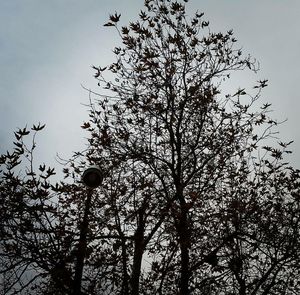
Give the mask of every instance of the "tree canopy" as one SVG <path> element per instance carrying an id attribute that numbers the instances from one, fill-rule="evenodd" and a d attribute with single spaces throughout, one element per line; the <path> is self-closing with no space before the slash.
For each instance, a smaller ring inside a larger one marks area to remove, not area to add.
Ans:
<path id="1" fill-rule="evenodd" d="M 224 86 L 230 84 L 231 74 L 237 71 L 258 71 L 258 63 L 250 55 L 244 55 L 231 31 L 212 33 L 203 13 L 196 12 L 192 17 L 186 16 L 185 3 L 165 0 L 146 0 L 137 20 L 120 27 L 121 14 L 112 14 L 105 25 L 119 34 L 123 45 L 113 49 L 117 61 L 109 65 L 93 66 L 100 90 L 90 91 L 89 118 L 82 126 L 89 134 L 86 150 L 77 153 L 63 166 L 66 180 L 53 184 L 50 178 L 56 171 L 42 163 L 36 170 L 33 160 L 36 133 L 43 129 L 41 125 L 20 129 L 15 134 L 14 150 L 1 156 L 0 185 L 1 232 L 0 251 L 2 281 L 1 294 L 132 294 L 252 294 L 299 294 L 299 221 L 300 215 L 299 172 L 283 160 L 290 143 L 277 142 L 270 146 L 268 140 L 274 138 L 277 121 L 270 117 L 270 104 L 259 105 L 262 89 L 267 86 L 267 80 L 257 80 L 251 89 L 240 88 L 226 94 Z M 101 167 L 104 178 L 101 186 L 92 190 L 85 187 L 81 180 L 82 173 L 90 164 Z M 26 141 L 32 134 L 32 141 Z"/>

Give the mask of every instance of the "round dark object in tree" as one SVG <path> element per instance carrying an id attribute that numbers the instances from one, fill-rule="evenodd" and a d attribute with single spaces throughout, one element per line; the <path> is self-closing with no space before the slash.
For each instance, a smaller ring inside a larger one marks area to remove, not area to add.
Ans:
<path id="1" fill-rule="evenodd" d="M 84 171 L 82 176 L 82 180 L 85 185 L 90 188 L 95 188 L 102 184 L 103 176 L 102 172 L 98 166 L 94 165 L 88 168 Z"/>

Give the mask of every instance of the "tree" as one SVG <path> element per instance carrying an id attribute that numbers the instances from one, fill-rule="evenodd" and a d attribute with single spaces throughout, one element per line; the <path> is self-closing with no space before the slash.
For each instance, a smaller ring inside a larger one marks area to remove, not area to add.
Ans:
<path id="1" fill-rule="evenodd" d="M 105 67 L 94 67 L 101 92 L 89 92 L 96 97 L 90 100 L 89 111 L 90 120 L 81 126 L 90 133 L 87 150 L 77 154 L 65 164 L 64 173 L 71 181 L 53 185 L 48 182 L 48 174 L 39 176 L 31 168 L 25 179 L 12 173 L 18 166 L 27 130 L 19 130 L 15 151 L 2 156 L 3 171 L 1 189 L 1 206 L 7 213 L 1 221 L 3 273 L 12 273 L 11 290 L 21 281 L 23 267 L 34 267 L 35 280 L 36 289 L 47 294 L 74 294 L 74 276 L 79 253 L 79 239 L 84 212 L 88 213 L 88 230 L 85 242 L 87 246 L 81 285 L 83 294 L 295 294 L 299 291 L 299 170 L 291 168 L 283 159 L 290 143 L 279 142 L 276 147 L 268 146 L 266 140 L 274 137 L 274 128 L 278 123 L 269 116 L 269 105 L 256 106 L 262 90 L 267 84 L 266 80 L 257 81 L 252 89 L 239 89 L 227 94 L 223 86 L 230 81 L 230 73 L 241 70 L 258 71 L 257 62 L 236 47 L 232 30 L 225 33 L 211 33 L 202 13 L 197 13 L 190 19 L 186 16 L 184 4 L 165 0 L 145 0 L 145 10 L 140 13 L 138 21 L 119 27 L 120 15 L 114 14 L 104 26 L 116 28 L 124 47 L 115 47 L 116 62 Z M 85 187 L 78 180 L 84 168 L 92 163 L 100 166 L 105 176 L 101 187 L 94 190 L 89 201 Z M 23 221 L 15 212 L 22 212 L 27 224 L 22 235 Z M 25 203 L 21 210 L 15 200 L 17 194 Z M 42 166 L 41 173 L 54 173 Z M 114 80 L 109 80 L 106 71 L 114 75 Z M 19 234 L 13 237 L 12 230 Z M 26 250 L 29 256 L 21 255 Z"/>
<path id="2" fill-rule="evenodd" d="M 60 189 L 59 184 L 52 186 L 50 180 L 55 173 L 54 169 L 43 164 L 38 167 L 36 172 L 34 168 L 33 153 L 36 147 L 35 137 L 37 133 L 45 127 L 39 124 L 28 130 L 26 127 L 15 132 L 14 150 L 1 156 L 1 183 L 0 187 L 1 203 L 1 274 L 4 274 L 1 294 L 27 294 L 31 294 L 33 289 L 42 290 L 49 284 L 53 290 L 60 290 L 60 294 L 66 294 L 65 290 L 70 283 L 71 274 L 66 264 L 70 259 L 74 233 L 68 230 L 71 224 L 73 230 L 74 224 L 71 219 L 66 219 L 68 212 L 63 200 L 63 193 L 59 197 L 59 207 L 57 201 L 57 193 Z M 27 137 L 33 132 L 31 140 Z M 63 192 L 68 193 L 66 185 Z"/>

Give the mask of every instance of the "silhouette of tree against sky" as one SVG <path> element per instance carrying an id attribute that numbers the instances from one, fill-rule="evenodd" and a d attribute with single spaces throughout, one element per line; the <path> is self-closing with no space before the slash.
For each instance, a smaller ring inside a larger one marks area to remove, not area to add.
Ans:
<path id="1" fill-rule="evenodd" d="M 250 56 L 245 56 L 237 45 L 232 31 L 212 33 L 202 13 L 197 12 L 191 18 L 185 14 L 185 4 L 176 1 L 146 0 L 138 19 L 125 26 L 118 25 L 121 16 L 117 13 L 111 15 L 105 26 L 114 28 L 124 44 L 113 49 L 117 61 L 110 65 L 94 66 L 96 79 L 101 90 L 90 92 L 89 120 L 81 126 L 89 132 L 86 151 L 75 153 L 73 158 L 66 162 L 64 169 L 66 180 L 53 185 L 50 180 L 54 170 L 42 164 L 35 171 L 33 163 L 35 135 L 43 126 L 34 126 L 32 145 L 24 145 L 30 131 L 22 128 L 16 132 L 15 150 L 1 156 L 1 212 L 6 212 L 1 217 L 1 271 L 5 278 L 2 287 L 4 294 L 23 294 L 30 288 L 38 294 L 76 294 L 74 278 L 79 252 L 80 225 L 87 208 L 87 191 L 79 179 L 85 167 L 97 164 L 105 175 L 101 187 L 93 191 L 89 208 L 87 247 L 82 280 L 82 294 L 298 294 L 299 286 L 299 172 L 283 160 L 290 143 L 277 142 L 276 147 L 266 145 L 267 140 L 274 138 L 277 121 L 269 117 L 270 105 L 260 105 L 258 101 L 267 80 L 256 81 L 251 89 L 240 88 L 224 94 L 224 85 L 230 84 L 230 75 L 238 71 L 258 71 L 258 63 Z M 29 165 L 23 173 L 19 172 L 27 158 Z M 30 271 L 31 277 L 23 278 Z"/>

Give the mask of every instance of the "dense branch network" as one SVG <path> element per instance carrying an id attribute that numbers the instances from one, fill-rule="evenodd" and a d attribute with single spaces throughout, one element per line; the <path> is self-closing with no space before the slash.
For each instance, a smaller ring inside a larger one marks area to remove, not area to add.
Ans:
<path id="1" fill-rule="evenodd" d="M 85 212 L 89 212 L 84 267 L 81 285 L 83 294 L 253 294 L 297 294 L 299 290 L 299 171 L 283 161 L 290 144 L 279 142 L 276 147 L 265 145 L 274 134 L 274 128 L 278 123 L 269 116 L 269 105 L 258 106 L 258 102 L 267 80 L 259 80 L 249 89 L 240 88 L 224 94 L 224 87 L 235 71 L 258 71 L 258 62 L 238 49 L 232 30 L 225 33 L 212 33 L 202 13 L 197 12 L 190 18 L 186 15 L 185 5 L 176 1 L 160 0 L 147 0 L 138 20 L 120 27 L 120 14 L 113 14 L 105 25 L 116 30 L 124 45 L 114 48 L 116 63 L 102 67 L 93 66 L 101 91 L 90 91 L 89 118 L 82 126 L 89 134 L 87 149 L 76 154 L 63 167 L 67 181 L 52 185 L 49 180 L 54 171 L 41 164 L 38 173 L 34 171 L 33 158 L 34 142 L 31 148 L 27 148 L 23 139 L 30 133 L 27 129 L 20 129 L 16 134 L 15 152 L 1 156 L 1 210 L 8 213 L 1 216 L 1 250 L 2 272 L 7 277 L 2 287 L 9 294 L 17 294 L 33 286 L 38 294 L 74 294 L 74 276 L 79 253 L 80 226 Z M 102 186 L 94 191 L 89 202 L 91 206 L 87 211 L 86 190 L 80 181 L 82 170 L 89 165 L 99 165 L 104 175 Z M 16 172 L 22 164 L 22 156 L 30 161 L 24 177 Z M 33 126 L 33 132 L 39 131 L 43 126 Z"/>

